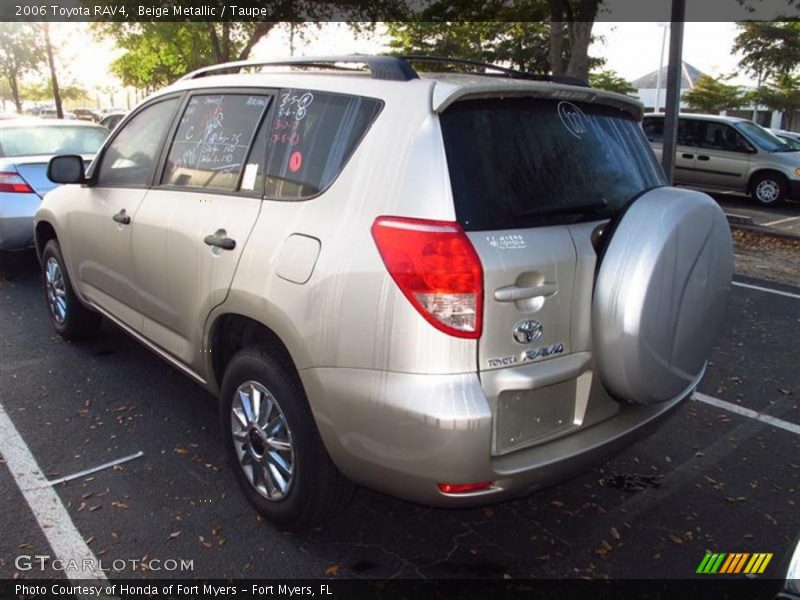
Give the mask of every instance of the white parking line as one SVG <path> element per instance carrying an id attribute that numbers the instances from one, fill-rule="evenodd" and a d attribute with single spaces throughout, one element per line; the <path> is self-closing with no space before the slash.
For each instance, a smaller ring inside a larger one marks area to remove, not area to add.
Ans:
<path id="1" fill-rule="evenodd" d="M 757 420 L 772 426 L 800 436 L 800 425 L 792 423 L 725 401 L 696 391 L 692 397 L 696 400 L 736 414 Z"/>
<path id="2" fill-rule="evenodd" d="M 64 561 L 75 561 L 86 570 L 65 570 L 67 577 L 74 580 L 89 579 L 103 581 L 108 581 L 105 573 L 97 568 L 98 560 L 90 549 L 77 529 L 58 495 L 49 485 L 36 460 L 2 405 L 0 403 L 0 452 L 43 533 L 56 557 Z"/>
<path id="3" fill-rule="evenodd" d="M 800 299 L 800 295 L 792 293 L 754 285 L 733 281 L 732 285 L 744 288 L 749 289 L 760 291 L 773 294 L 796 299 Z"/>
<path id="4" fill-rule="evenodd" d="M 763 223 L 762 226 L 768 227 L 800 219 L 800 215 L 795 217 L 790 217 L 781 219 L 774 221 Z"/>

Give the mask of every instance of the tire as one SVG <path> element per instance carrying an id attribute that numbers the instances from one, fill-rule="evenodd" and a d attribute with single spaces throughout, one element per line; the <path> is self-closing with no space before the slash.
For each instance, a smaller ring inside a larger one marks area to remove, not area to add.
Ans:
<path id="1" fill-rule="evenodd" d="M 769 206 L 774 206 L 782 204 L 786 199 L 788 195 L 788 185 L 784 177 L 777 173 L 766 172 L 756 175 L 751 182 L 750 189 L 752 198 L 762 205 Z"/>
<path id="2" fill-rule="evenodd" d="M 42 279 L 50 320 L 60 337 L 70 341 L 79 341 L 91 338 L 98 330 L 102 320 L 101 315 L 85 307 L 76 295 L 68 275 L 59 245 L 56 240 L 50 240 L 45 246 L 42 256 Z"/>
<path id="3" fill-rule="evenodd" d="M 336 468 L 323 445 L 299 378 L 291 367 L 278 360 L 265 348 L 256 347 L 242 350 L 231 359 L 223 377 L 220 407 L 220 420 L 226 451 L 242 490 L 249 501 L 271 524 L 288 531 L 301 531 L 320 524 L 345 508 L 352 498 L 355 488 Z M 254 413 L 252 399 L 259 395 L 260 417 L 255 421 L 247 415 Z"/>

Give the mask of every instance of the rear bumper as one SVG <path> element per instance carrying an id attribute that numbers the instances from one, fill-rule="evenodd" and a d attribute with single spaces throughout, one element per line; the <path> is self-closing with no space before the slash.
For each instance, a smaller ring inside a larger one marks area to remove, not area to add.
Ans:
<path id="1" fill-rule="evenodd" d="M 475 506 L 524 495 L 575 475 L 601 462 L 650 430 L 691 392 L 663 404 L 648 406 L 623 406 L 616 415 L 560 438 L 501 456 L 492 456 L 492 410 L 476 374 L 442 375 L 418 375 L 354 369 L 322 368 L 303 370 L 301 374 L 323 440 L 336 465 L 353 481 L 398 497 L 429 505 L 449 507 Z M 469 494 L 449 495 L 438 490 L 437 483 L 472 483 L 493 481 L 491 489 Z"/>
<path id="2" fill-rule="evenodd" d="M 39 197 L 33 194 L 0 193 L 0 250 L 13 250 L 25 248 L 32 246 L 34 237 L 33 226 L 33 219 L 41 201 Z"/>

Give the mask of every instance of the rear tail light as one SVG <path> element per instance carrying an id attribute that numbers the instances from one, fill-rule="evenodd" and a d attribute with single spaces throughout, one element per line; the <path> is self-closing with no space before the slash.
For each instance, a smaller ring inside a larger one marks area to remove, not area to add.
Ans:
<path id="1" fill-rule="evenodd" d="M 491 482 L 482 482 L 467 484 L 457 484 L 439 483 L 438 486 L 441 492 L 449 494 L 460 494 L 473 492 L 487 489 L 491 487 Z"/>
<path id="2" fill-rule="evenodd" d="M 482 326 L 483 276 L 481 263 L 469 239 L 457 223 L 450 222 L 390 217 L 377 217 L 371 231 L 386 268 L 403 293 L 420 314 L 436 328 L 450 335 L 461 338 L 476 339 L 480 337 Z"/>
<path id="3" fill-rule="evenodd" d="M 0 172 L 0 192 L 25 193 L 33 193 L 34 191 L 24 179 L 17 172 Z"/>

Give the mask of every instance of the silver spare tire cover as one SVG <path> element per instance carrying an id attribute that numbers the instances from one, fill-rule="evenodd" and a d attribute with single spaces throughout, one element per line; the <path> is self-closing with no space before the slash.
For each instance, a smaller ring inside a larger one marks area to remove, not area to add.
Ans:
<path id="1" fill-rule="evenodd" d="M 593 348 L 599 375 L 609 392 L 619 400 L 641 404 L 654 404 L 674 398 L 689 390 L 701 375 L 724 322 L 733 269 L 732 239 L 727 221 L 720 207 L 708 195 L 688 190 L 664 187 L 646 192 L 627 208 L 608 241 L 598 270 L 592 309 Z"/>

